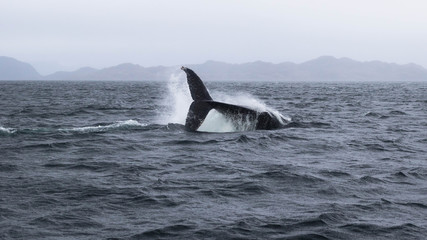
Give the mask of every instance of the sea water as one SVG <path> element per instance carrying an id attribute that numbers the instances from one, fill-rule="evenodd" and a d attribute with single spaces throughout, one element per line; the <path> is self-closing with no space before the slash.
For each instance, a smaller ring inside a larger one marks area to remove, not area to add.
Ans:
<path id="1" fill-rule="evenodd" d="M 201 133 L 185 132 L 183 125 L 191 100 L 184 77 L 177 76 L 166 82 L 0 82 L 0 239 L 205 239 L 424 239 L 427 231 L 427 83 L 272 83 L 224 83 L 206 82 L 213 99 L 243 105 L 265 107 L 275 110 L 292 120 L 286 128 L 269 131 L 232 131 L 228 128 L 227 133 Z"/>

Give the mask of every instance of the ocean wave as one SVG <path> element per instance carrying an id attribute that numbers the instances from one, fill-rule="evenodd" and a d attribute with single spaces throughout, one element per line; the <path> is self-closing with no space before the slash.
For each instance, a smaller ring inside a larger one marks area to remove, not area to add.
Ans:
<path id="1" fill-rule="evenodd" d="M 393 110 L 388 113 L 391 115 L 406 115 L 408 114 L 402 111 L 397 110 Z"/>
<path id="2" fill-rule="evenodd" d="M 424 229 L 414 224 L 410 223 L 404 223 L 397 225 L 393 225 L 391 226 L 375 224 L 367 223 L 351 223 L 338 227 L 348 233 L 356 234 L 354 236 L 364 236 L 361 238 L 369 238 L 373 237 L 377 239 L 384 239 L 388 238 L 399 239 L 419 239 L 419 236 L 422 236 Z"/>
<path id="3" fill-rule="evenodd" d="M 151 229 L 143 232 L 142 233 L 133 235 L 130 239 L 135 239 L 154 238 L 168 238 L 180 236 L 181 234 L 186 233 L 191 230 L 195 229 L 195 226 L 187 224 L 175 224 L 177 225 L 172 225 L 160 228 L 155 229 Z"/>
<path id="4" fill-rule="evenodd" d="M 173 140 L 171 141 L 165 142 L 165 145 L 198 145 L 203 144 L 216 144 L 222 141 L 216 140 L 208 140 L 204 141 L 198 140 Z"/>
<path id="5" fill-rule="evenodd" d="M 66 170 L 87 171 L 99 172 L 108 171 L 115 169 L 117 169 L 122 166 L 119 163 L 100 161 L 102 162 L 96 162 L 76 163 L 72 163 L 50 162 L 43 165 L 43 167 L 48 168 L 53 168 Z"/>
<path id="6" fill-rule="evenodd" d="M 325 182 L 322 178 L 316 177 L 312 175 L 304 174 L 299 174 L 291 172 L 287 171 L 289 170 L 284 170 L 279 169 L 275 170 L 272 170 L 256 174 L 252 176 L 253 178 L 258 179 L 268 179 L 273 180 L 276 182 L 280 181 L 281 182 L 288 182 L 286 183 L 292 182 L 293 185 L 308 185 L 312 186 L 321 184 Z"/>
<path id="7" fill-rule="evenodd" d="M 332 128 L 332 125 L 328 123 L 320 122 L 314 122 L 316 121 L 309 122 L 305 122 L 293 121 L 289 123 L 283 128 Z"/>
<path id="8" fill-rule="evenodd" d="M 18 168 L 18 166 L 13 164 L 5 163 L 0 163 L 0 172 L 12 172 L 17 170 Z"/>
<path id="9" fill-rule="evenodd" d="M 370 111 L 370 112 L 367 113 L 363 116 L 370 117 L 378 117 L 379 118 L 383 116 L 384 115 L 379 114 L 381 113 L 375 112 Z"/>

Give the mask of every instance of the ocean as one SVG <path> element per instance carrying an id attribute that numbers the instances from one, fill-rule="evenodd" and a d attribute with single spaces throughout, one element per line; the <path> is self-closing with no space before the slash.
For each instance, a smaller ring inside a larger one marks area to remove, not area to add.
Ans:
<path id="1" fill-rule="evenodd" d="M 0 81 L 0 239 L 425 239 L 427 235 L 427 83 L 382 83 L 376 82 L 348 83 L 226 82 L 206 82 L 213 99 L 252 106 L 263 106 L 275 110 L 291 120 L 285 128 L 276 130 L 208 132 L 186 132 L 183 125 L 191 99 L 184 77 L 180 74 L 164 82 Z"/>

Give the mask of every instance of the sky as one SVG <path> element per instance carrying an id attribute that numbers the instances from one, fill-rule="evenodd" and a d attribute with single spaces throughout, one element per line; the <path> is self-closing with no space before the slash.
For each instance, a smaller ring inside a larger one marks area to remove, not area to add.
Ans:
<path id="1" fill-rule="evenodd" d="M 422 0 L 242 0 L 61 0 L 0 0 L 0 56 L 8 56 L 31 64 L 42 74 L 48 74 L 60 70 L 74 70 L 86 66 L 101 68 L 117 65 L 123 63 L 132 63 L 147 67 L 162 65 L 167 66 L 202 63 L 208 60 L 222 61 L 229 63 L 245 63 L 259 60 L 272 63 L 289 62 L 301 63 L 322 56 L 348 57 L 360 61 L 369 61 L 376 60 L 400 64 L 415 63 L 427 68 L 427 1 Z"/>

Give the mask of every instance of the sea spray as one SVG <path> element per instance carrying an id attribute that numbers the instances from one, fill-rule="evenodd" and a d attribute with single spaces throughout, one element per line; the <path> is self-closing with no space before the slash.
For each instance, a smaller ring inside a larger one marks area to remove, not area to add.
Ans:
<path id="1" fill-rule="evenodd" d="M 223 132 L 233 132 L 250 131 L 256 129 L 256 120 L 252 119 L 247 115 L 246 116 L 242 115 L 230 116 L 227 117 L 219 112 L 215 110 L 211 110 L 206 117 L 202 124 L 197 131 L 204 132 L 214 132 L 218 133 Z"/>
<path id="2" fill-rule="evenodd" d="M 185 121 L 190 104 L 191 106 L 192 99 L 188 87 L 188 85 L 185 79 L 185 75 L 181 72 L 177 72 L 172 74 L 171 74 L 169 79 L 167 83 L 167 94 L 160 104 L 162 105 L 163 111 L 160 115 L 158 121 L 160 124 L 177 123 L 181 124 L 185 124 Z"/>
<path id="3" fill-rule="evenodd" d="M 248 93 L 242 92 L 233 93 L 233 95 L 231 95 L 221 92 L 214 91 L 212 94 L 214 99 L 217 101 L 241 106 L 250 108 L 259 111 L 265 111 L 270 110 L 263 102 L 255 97 Z"/>
<path id="4" fill-rule="evenodd" d="M 247 107 L 253 109 L 257 111 L 262 112 L 266 111 L 272 113 L 283 125 L 284 123 L 282 119 L 284 119 L 289 122 L 292 120 L 290 117 L 283 116 L 280 112 L 275 109 L 268 106 L 261 100 L 256 98 L 256 97 L 248 93 L 240 92 L 236 93 L 232 96 L 221 92 L 213 92 L 212 94 L 214 98 L 218 101 L 232 104 Z"/>
<path id="5" fill-rule="evenodd" d="M 161 104 L 163 112 L 159 116 L 158 123 L 163 124 L 173 123 L 184 124 L 190 106 L 193 100 L 192 100 L 187 82 L 185 76 L 182 72 L 177 72 L 170 75 L 167 85 L 168 90 L 166 95 L 160 104 Z M 246 119 L 242 119 L 238 117 L 234 119 L 230 119 L 215 110 L 209 112 L 199 130 L 205 132 L 225 132 L 248 131 L 255 130 L 256 121 Z M 248 93 L 238 92 L 233 95 L 230 95 L 223 92 L 213 91 L 212 94 L 214 101 L 216 101 L 247 107 L 259 111 L 259 112 L 268 111 L 273 114 L 281 121 L 281 117 L 287 120 L 289 118 L 283 117 L 277 110 L 270 108 L 260 100 Z"/>

